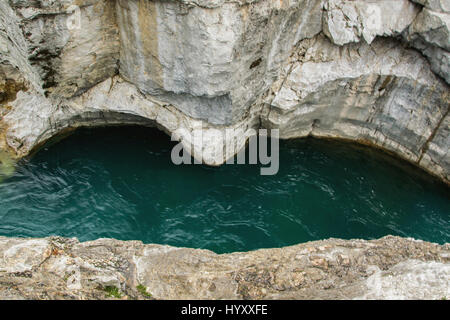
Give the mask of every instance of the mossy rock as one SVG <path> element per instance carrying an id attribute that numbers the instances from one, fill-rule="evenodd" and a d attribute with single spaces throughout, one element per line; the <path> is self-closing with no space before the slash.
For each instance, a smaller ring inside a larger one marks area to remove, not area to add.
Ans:
<path id="1" fill-rule="evenodd" d="M 147 298 L 151 298 L 152 296 L 151 294 L 147 292 L 147 288 L 141 284 L 140 284 L 136 286 L 136 288 L 141 295 Z"/>
<path id="2" fill-rule="evenodd" d="M 104 290 L 106 293 L 106 297 L 109 297 L 119 299 L 123 296 L 122 295 L 120 291 L 117 287 L 113 286 L 107 286 L 103 288 L 103 292 Z"/>
<path id="3" fill-rule="evenodd" d="M 5 179 L 13 175 L 15 171 L 15 161 L 4 151 L 0 150 L 0 182 L 1 182 Z"/>

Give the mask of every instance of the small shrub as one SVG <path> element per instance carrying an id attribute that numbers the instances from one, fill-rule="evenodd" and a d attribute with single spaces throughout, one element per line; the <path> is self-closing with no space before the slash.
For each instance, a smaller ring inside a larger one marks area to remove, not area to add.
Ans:
<path id="1" fill-rule="evenodd" d="M 114 286 L 108 286 L 103 288 L 107 295 L 106 296 L 108 297 L 121 298 L 121 294 L 118 288 Z"/>
<path id="2" fill-rule="evenodd" d="M 136 288 L 140 294 L 144 296 L 149 298 L 153 296 L 151 294 L 147 292 L 147 288 L 141 284 L 140 284 L 136 286 Z"/>

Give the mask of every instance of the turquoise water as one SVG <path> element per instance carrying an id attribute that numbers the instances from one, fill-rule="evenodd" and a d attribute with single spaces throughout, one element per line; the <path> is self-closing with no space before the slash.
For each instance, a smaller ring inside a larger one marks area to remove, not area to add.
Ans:
<path id="1" fill-rule="evenodd" d="M 228 165 L 216 168 L 198 165 L 175 166 L 171 163 L 170 154 L 173 144 L 169 137 L 155 129 L 139 127 L 81 129 L 71 136 L 38 152 L 30 161 L 21 163 L 13 176 L 0 184 L 0 236 L 42 237 L 53 235 L 76 237 L 83 241 L 104 237 L 199 248 L 207 248 L 219 253 L 289 245 L 307 241 L 332 237 L 372 239 L 391 234 L 411 237 L 439 243 L 450 242 L 450 205 L 449 188 L 430 178 L 417 169 L 377 151 L 340 142 L 309 139 L 280 141 L 280 170 L 276 176 L 260 176 L 258 165 Z"/>

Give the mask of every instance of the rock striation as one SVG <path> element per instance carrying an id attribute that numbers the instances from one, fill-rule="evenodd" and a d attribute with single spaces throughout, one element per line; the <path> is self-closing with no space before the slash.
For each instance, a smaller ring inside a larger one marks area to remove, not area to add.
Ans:
<path id="1" fill-rule="evenodd" d="M 449 157 L 448 153 L 449 131 L 448 107 L 449 93 L 447 85 L 430 70 L 428 62 L 416 51 L 406 49 L 394 40 L 382 38 L 374 40 L 371 44 L 348 44 L 341 47 L 334 46 L 326 37 L 320 36 L 300 44 L 302 48 L 292 59 L 289 70 L 281 85 L 275 84 L 267 101 L 269 112 L 264 120 L 264 127 L 279 128 L 281 137 L 288 138 L 308 136 L 345 138 L 371 144 L 400 155 L 404 158 L 420 165 L 448 180 Z"/>
<path id="2" fill-rule="evenodd" d="M 449 51 L 450 39 L 449 31 L 450 21 L 450 1 L 443 1 L 441 2 L 427 2 L 427 7 L 421 11 L 405 33 L 405 39 L 409 42 L 411 46 L 419 50 L 430 61 L 432 70 L 441 77 L 448 83 L 450 83 L 450 55 Z"/>
<path id="3" fill-rule="evenodd" d="M 233 1 L 85 0 L 7 0 L 0 3 L 0 89 L 1 93 L 0 146 L 14 158 L 26 157 L 53 136 L 76 127 L 128 123 L 156 125 L 183 142 L 197 159 L 212 165 L 219 165 L 245 146 L 246 141 L 258 128 L 279 129 L 281 138 L 296 138 L 312 135 L 349 139 L 378 146 L 418 165 L 448 183 L 450 179 L 449 139 L 449 0 L 349 1 L 339 0 Z M 192 138 L 198 130 L 205 137 L 200 145 Z M 222 152 L 227 142 L 235 144 L 236 150 Z M 235 135 L 225 136 L 226 129 L 235 129 Z"/>
<path id="4" fill-rule="evenodd" d="M 449 0 L 349 1 L 340 0 L 238 1 L 81 0 L 40 1 L 8 0 L 0 4 L 0 82 L 1 95 L 0 146 L 16 159 L 28 155 L 53 136 L 79 126 L 130 123 L 157 125 L 191 148 L 194 156 L 207 164 L 220 165 L 236 152 L 216 152 L 230 142 L 237 146 L 236 151 L 244 147 L 246 141 L 258 128 L 279 129 L 281 138 L 297 138 L 311 135 L 350 139 L 378 146 L 420 166 L 448 183 L 450 179 L 449 144 L 449 4 Z M 205 134 L 200 145 L 192 137 L 197 130 Z M 235 129 L 236 135 L 224 135 L 225 129 Z"/>
<path id="5" fill-rule="evenodd" d="M 228 125 L 241 119 L 246 111 L 276 78 L 283 63 L 299 40 L 319 33 L 321 29 L 321 2 L 313 0 L 275 1 L 259 1 L 239 4 L 231 1 L 221 1 L 221 6 L 211 10 L 196 6 L 191 7 L 183 3 L 158 1 L 119 0 L 117 4 L 117 17 L 121 35 L 121 48 L 120 73 L 124 78 L 133 83 L 144 93 L 159 96 L 177 107 L 187 115 L 205 120 L 213 124 Z"/>

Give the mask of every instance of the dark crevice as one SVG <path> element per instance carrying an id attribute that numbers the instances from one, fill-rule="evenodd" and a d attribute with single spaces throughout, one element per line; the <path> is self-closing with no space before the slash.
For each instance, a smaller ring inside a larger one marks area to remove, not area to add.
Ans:
<path id="1" fill-rule="evenodd" d="M 418 163 L 420 163 L 424 155 L 425 155 L 429 148 L 429 145 L 434 138 L 436 136 L 437 132 L 441 126 L 442 123 L 449 113 L 450 108 L 447 108 L 447 110 L 441 118 L 434 129 L 431 134 L 425 142 L 421 148 L 421 153 L 417 162 Z"/>

